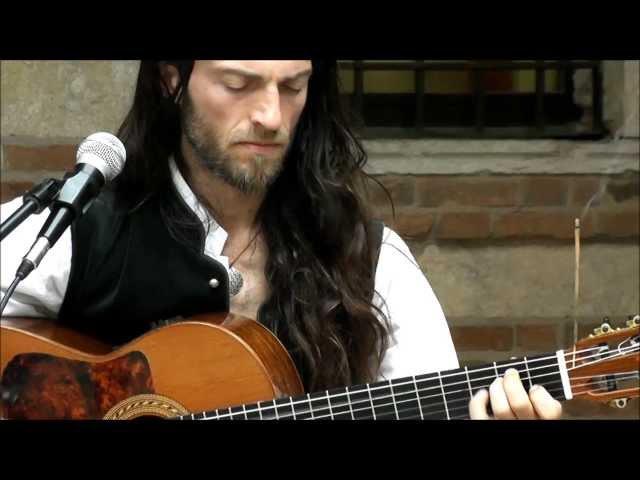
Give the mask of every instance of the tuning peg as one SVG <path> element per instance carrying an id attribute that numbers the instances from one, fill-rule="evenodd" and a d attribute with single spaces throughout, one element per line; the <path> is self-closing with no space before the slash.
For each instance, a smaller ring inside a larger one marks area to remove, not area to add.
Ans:
<path id="1" fill-rule="evenodd" d="M 628 321 L 626 322 L 626 326 L 630 328 L 630 327 L 634 327 L 639 325 L 640 323 L 640 315 L 636 315 L 634 316 L 630 316 L 628 317 Z"/>
<path id="2" fill-rule="evenodd" d="M 620 399 L 616 399 L 609 402 L 609 406 L 615 408 L 621 409 L 626 407 L 627 405 L 628 399 L 626 398 L 618 398 Z"/>
<path id="3" fill-rule="evenodd" d="M 611 332 L 613 329 L 609 323 L 607 323 L 608 319 L 609 318 L 605 317 L 605 322 L 602 323 L 600 327 L 594 329 L 594 336 L 598 336 L 606 334 Z"/>

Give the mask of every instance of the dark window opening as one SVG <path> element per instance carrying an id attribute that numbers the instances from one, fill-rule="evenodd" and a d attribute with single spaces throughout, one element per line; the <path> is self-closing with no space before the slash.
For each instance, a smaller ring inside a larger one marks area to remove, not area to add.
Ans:
<path id="1" fill-rule="evenodd" d="M 405 137 L 424 138 L 433 137 L 476 138 L 601 138 L 606 135 L 602 117 L 602 85 L 601 62 L 597 61 L 379 61 L 354 61 L 339 61 L 344 98 L 354 114 L 358 130 L 364 138 Z M 590 71 L 591 87 L 589 103 L 575 101 L 574 76 L 578 70 Z"/>

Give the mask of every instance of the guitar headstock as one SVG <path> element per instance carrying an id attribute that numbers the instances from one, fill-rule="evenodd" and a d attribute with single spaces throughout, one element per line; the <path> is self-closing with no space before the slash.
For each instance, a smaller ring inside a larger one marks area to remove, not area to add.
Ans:
<path id="1" fill-rule="evenodd" d="M 624 327 L 613 328 L 607 320 L 588 337 L 577 342 L 574 348 L 565 351 L 565 358 L 574 397 L 578 397 L 622 408 L 626 405 L 628 399 L 639 396 L 640 344 L 639 330 L 640 326 L 640 314 L 629 318 Z"/>

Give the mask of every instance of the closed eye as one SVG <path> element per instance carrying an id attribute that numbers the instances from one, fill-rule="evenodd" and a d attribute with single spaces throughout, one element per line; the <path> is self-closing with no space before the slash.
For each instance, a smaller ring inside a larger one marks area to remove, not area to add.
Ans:
<path id="1" fill-rule="evenodd" d="M 303 89 L 304 87 L 302 86 L 300 87 L 288 84 L 283 84 L 283 88 L 287 91 L 293 93 L 300 93 Z"/>
<path id="2" fill-rule="evenodd" d="M 233 92 L 239 92 L 245 90 L 247 86 L 246 84 L 238 86 L 225 84 L 225 88 Z"/>

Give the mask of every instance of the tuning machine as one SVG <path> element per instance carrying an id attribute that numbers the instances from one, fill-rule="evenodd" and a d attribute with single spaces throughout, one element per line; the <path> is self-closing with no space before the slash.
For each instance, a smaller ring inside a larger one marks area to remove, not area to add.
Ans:
<path id="1" fill-rule="evenodd" d="M 589 335 L 589 338 L 593 338 L 617 331 L 623 330 L 621 327 L 615 328 L 612 327 L 610 322 L 609 317 L 604 317 L 603 322 L 600 326 L 594 329 L 592 334 Z M 629 316 L 625 324 L 625 328 L 631 328 L 636 327 L 640 325 L 640 315 L 633 316 Z"/>
<path id="2" fill-rule="evenodd" d="M 626 407 L 628 403 L 628 399 L 626 398 L 619 398 L 613 400 L 609 402 L 609 406 L 615 408 L 622 409 Z"/>
<path id="3" fill-rule="evenodd" d="M 599 327 L 594 329 L 593 334 L 589 334 L 589 338 L 591 338 L 607 334 L 613 332 L 614 330 L 610 323 L 609 324 L 610 321 L 608 317 L 604 317 L 603 319 L 603 323 Z"/>

